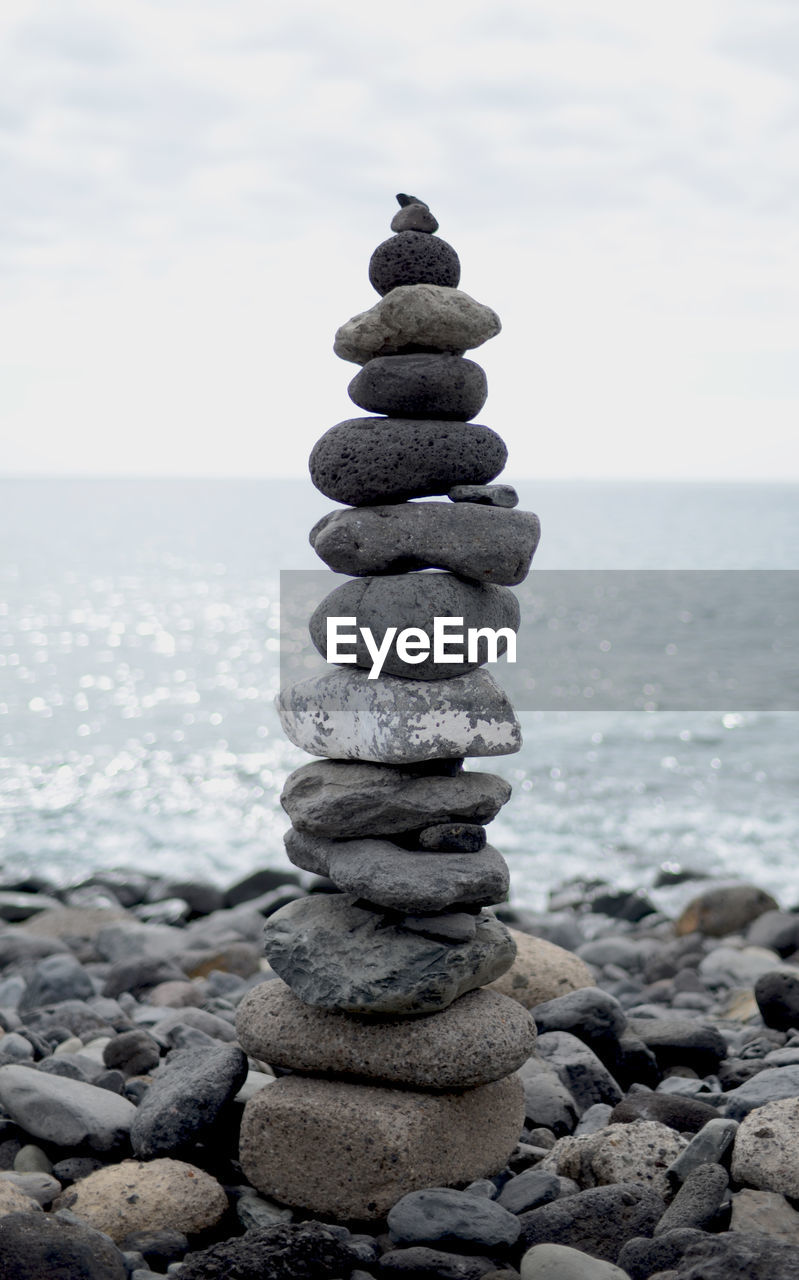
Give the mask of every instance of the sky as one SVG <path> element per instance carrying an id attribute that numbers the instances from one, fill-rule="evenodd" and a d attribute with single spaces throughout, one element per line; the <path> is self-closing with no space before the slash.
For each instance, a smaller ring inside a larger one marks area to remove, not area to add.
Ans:
<path id="1" fill-rule="evenodd" d="M 338 420 L 361 415 L 346 394 L 356 369 L 331 354 L 335 328 L 378 300 L 366 277 L 371 252 L 389 233 L 397 190 L 425 198 L 462 260 L 461 288 L 500 313 L 503 333 L 473 354 L 489 375 L 489 398 L 478 419 L 503 434 L 511 453 L 506 478 L 799 479 L 799 144 L 799 7 L 794 0 L 404 0 L 400 6 L 358 0 L 64 0 L 3 0 L 0 19 L 0 464 L 3 474 L 304 476 L 312 442 Z"/>

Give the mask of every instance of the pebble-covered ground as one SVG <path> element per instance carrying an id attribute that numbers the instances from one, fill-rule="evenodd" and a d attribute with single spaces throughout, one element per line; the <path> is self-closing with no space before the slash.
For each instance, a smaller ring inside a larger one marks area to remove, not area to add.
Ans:
<path id="1" fill-rule="evenodd" d="M 245 1101 L 283 1072 L 246 1056 L 237 1042 L 236 1008 L 252 987 L 270 978 L 260 947 L 265 916 L 306 891 L 289 872 L 261 871 L 225 891 L 203 883 L 168 883 L 132 872 L 98 874 L 65 891 L 36 880 L 4 884 L 0 898 L 0 1256 L 8 1280 L 138 1280 L 164 1273 L 187 1280 L 404 1276 L 448 1280 L 521 1275 L 522 1280 L 736 1280 L 794 1280 L 799 1274 L 799 918 L 752 885 L 696 880 L 693 900 L 670 919 L 642 893 L 621 893 L 602 883 L 569 883 L 553 894 L 547 914 L 497 909 L 523 940 L 509 990 L 532 1009 L 538 1032 L 537 1052 L 521 1068 L 527 1120 L 504 1170 L 461 1190 L 432 1188 L 405 1195 L 382 1222 L 324 1222 L 266 1199 L 249 1186 L 238 1163 L 238 1128 Z"/>

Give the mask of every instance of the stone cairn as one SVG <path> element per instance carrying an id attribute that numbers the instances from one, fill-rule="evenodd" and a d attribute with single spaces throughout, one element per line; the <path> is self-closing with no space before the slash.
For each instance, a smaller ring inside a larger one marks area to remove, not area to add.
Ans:
<path id="1" fill-rule="evenodd" d="M 388 627 L 415 628 L 432 638 L 434 617 L 462 618 L 464 628 L 518 628 L 519 607 L 509 587 L 525 579 L 540 535 L 536 515 L 519 511 L 512 487 L 490 484 L 506 463 L 507 449 L 494 430 L 472 422 L 488 394 L 484 371 L 462 355 L 500 332 L 497 314 L 458 289 L 460 262 L 424 201 L 400 194 L 390 236 L 372 254 L 368 275 L 381 300 L 337 331 L 335 352 L 362 367 L 348 387 L 353 402 L 373 415 L 341 422 L 321 436 L 310 455 L 310 472 L 317 489 L 346 508 L 328 513 L 310 532 L 311 545 L 332 571 L 353 576 L 322 600 L 310 621 L 311 636 L 325 657 L 328 616 L 356 618 L 356 661 L 285 688 L 277 703 L 289 739 L 316 758 L 290 775 L 281 800 L 293 823 L 285 844 L 294 865 L 330 879 L 340 892 L 307 895 L 278 910 L 267 922 L 264 951 L 278 978 L 255 987 L 243 1004 L 238 1019 L 240 1042 L 249 1055 L 290 1072 L 247 1102 L 239 1153 L 245 1175 L 261 1192 L 293 1206 L 346 1220 L 380 1218 L 406 1192 L 433 1186 L 462 1184 L 501 1171 L 518 1141 L 524 1118 L 522 1086 L 514 1073 L 534 1050 L 535 1024 L 523 1006 L 489 986 L 512 966 L 516 947 L 507 929 L 486 907 L 506 899 L 509 879 L 506 861 L 486 841 L 485 825 L 511 796 L 509 784 L 491 773 L 463 771 L 463 757 L 513 754 L 521 745 L 519 725 L 507 698 L 484 667 L 488 654 L 484 638 L 469 662 L 441 663 L 416 651 L 392 649 L 378 678 L 370 678 L 371 658 L 359 629 L 368 627 L 379 642 Z M 444 501 L 410 502 L 443 494 Z"/>

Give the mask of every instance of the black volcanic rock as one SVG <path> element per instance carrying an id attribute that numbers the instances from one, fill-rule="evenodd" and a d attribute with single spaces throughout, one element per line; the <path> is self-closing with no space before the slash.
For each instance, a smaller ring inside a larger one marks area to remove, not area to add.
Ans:
<path id="1" fill-rule="evenodd" d="M 457 288 L 460 278 L 460 263 L 456 250 L 445 241 L 424 231 L 403 230 L 384 241 L 374 250 L 369 265 L 369 280 L 379 295 L 384 296 L 397 286 L 426 283 L 447 287 Z"/>
<path id="2" fill-rule="evenodd" d="M 407 499 L 443 494 L 457 484 L 484 484 L 500 473 L 507 459 L 507 449 L 499 435 L 484 425 L 440 419 L 367 417 L 342 421 L 323 434 L 314 446 L 309 459 L 310 476 L 316 488 L 335 501 L 358 507 L 381 502 L 401 502 Z"/>
<path id="3" fill-rule="evenodd" d="M 479 412 L 487 399 L 487 381 L 483 369 L 473 361 L 451 354 L 420 353 L 378 357 L 370 360 L 349 384 L 348 393 L 353 402 L 367 411 L 401 417 L 469 420 Z"/>

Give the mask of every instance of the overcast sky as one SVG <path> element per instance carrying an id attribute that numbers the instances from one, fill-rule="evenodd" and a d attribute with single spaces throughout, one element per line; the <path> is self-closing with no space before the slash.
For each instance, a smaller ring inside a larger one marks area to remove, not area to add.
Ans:
<path id="1" fill-rule="evenodd" d="M 409 0 L 393 5 L 359 0 L 3 0 L 0 15 L 0 406 L 5 474 L 304 475 L 311 443 L 338 420 L 359 414 L 345 392 L 356 369 L 331 355 L 336 326 L 377 301 L 366 276 L 370 252 L 388 233 L 397 190 L 427 199 L 462 260 L 462 288 L 500 312 L 504 332 L 475 355 L 489 376 L 489 399 L 480 416 L 509 442 L 511 477 L 798 478 L 799 324 L 799 4 L 792 0 Z"/>

